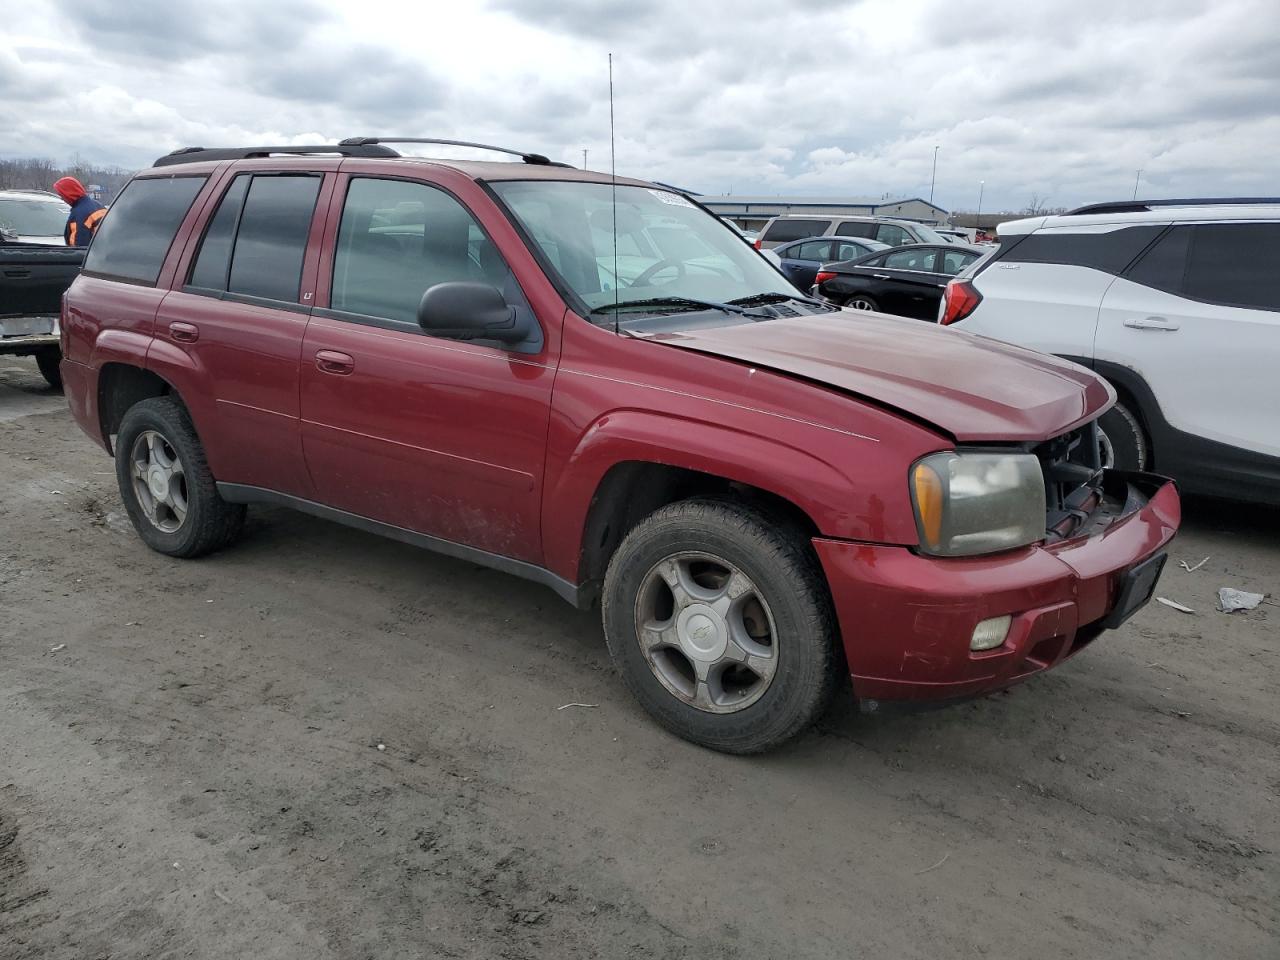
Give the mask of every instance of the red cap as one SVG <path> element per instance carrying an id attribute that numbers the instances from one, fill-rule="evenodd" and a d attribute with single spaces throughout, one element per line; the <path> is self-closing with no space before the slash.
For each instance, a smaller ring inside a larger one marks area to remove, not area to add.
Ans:
<path id="1" fill-rule="evenodd" d="M 87 193 L 83 185 L 75 177 L 63 177 L 54 183 L 53 189 L 67 204 L 73 204 Z"/>

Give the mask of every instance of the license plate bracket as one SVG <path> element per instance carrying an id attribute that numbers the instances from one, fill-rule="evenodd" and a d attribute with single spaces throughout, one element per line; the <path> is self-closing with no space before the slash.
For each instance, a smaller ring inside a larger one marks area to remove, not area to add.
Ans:
<path id="1" fill-rule="evenodd" d="M 1111 611 L 1103 620 L 1103 627 L 1110 629 L 1119 626 L 1150 601 L 1157 583 L 1168 557 L 1163 551 L 1152 556 L 1126 571 L 1122 575 L 1117 592 L 1116 601 Z"/>

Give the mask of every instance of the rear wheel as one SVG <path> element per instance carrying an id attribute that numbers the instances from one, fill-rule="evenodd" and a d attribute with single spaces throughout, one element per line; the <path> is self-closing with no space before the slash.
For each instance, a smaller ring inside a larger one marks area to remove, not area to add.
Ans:
<path id="1" fill-rule="evenodd" d="M 880 307 L 877 301 L 873 298 L 865 294 L 858 293 L 849 297 L 846 301 L 846 305 L 856 310 L 875 312 L 880 312 Z"/>
<path id="2" fill-rule="evenodd" d="M 63 384 L 60 368 L 61 352 L 58 347 L 42 348 L 36 352 L 35 357 L 39 371 L 52 388 L 61 389 Z"/>
<path id="3" fill-rule="evenodd" d="M 1122 403 L 1118 402 L 1098 420 L 1103 465 L 1115 469 L 1135 471 L 1147 470 L 1151 459 L 1150 447 L 1140 421 L 1134 412 Z"/>
<path id="4" fill-rule="evenodd" d="M 803 539 L 747 506 L 716 500 L 690 500 L 660 508 L 630 532 L 614 554 L 605 577 L 602 615 L 611 656 L 629 690 L 655 719 L 677 735 L 714 749 L 732 753 L 755 753 L 784 743 L 810 725 L 825 707 L 835 686 L 837 657 L 834 623 L 824 580 Z"/>
<path id="5" fill-rule="evenodd" d="M 171 556 L 189 558 L 212 552 L 234 541 L 242 530 L 246 507 L 228 503 L 219 496 L 199 440 L 185 408 L 172 397 L 156 397 L 142 401 L 130 408 L 123 418 L 116 438 L 116 471 L 120 493 L 131 522 L 142 540 L 152 549 Z"/>

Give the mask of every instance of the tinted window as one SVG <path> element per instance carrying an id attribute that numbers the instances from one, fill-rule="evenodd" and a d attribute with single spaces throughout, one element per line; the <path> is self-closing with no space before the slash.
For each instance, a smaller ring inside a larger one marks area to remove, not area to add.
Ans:
<path id="1" fill-rule="evenodd" d="M 262 175 L 252 177 L 236 236 L 229 277 L 228 292 L 281 301 L 297 302 L 303 260 L 314 207 L 321 180 L 318 176 Z"/>
<path id="2" fill-rule="evenodd" d="M 871 239 L 875 233 L 876 226 L 875 222 L 847 221 L 838 225 L 835 234 L 841 236 L 860 237 Z"/>
<path id="3" fill-rule="evenodd" d="M 1185 278 L 1185 293 L 1191 298 L 1227 305 L 1280 311 L 1280 223 L 1220 223 L 1196 225 L 1193 229 Z"/>
<path id="4" fill-rule="evenodd" d="M 242 174 L 236 178 L 224 195 L 212 220 L 206 229 L 189 281 L 190 286 L 216 290 L 226 290 L 231 250 L 242 205 L 251 177 Z"/>
<path id="5" fill-rule="evenodd" d="M 207 178 L 189 176 L 135 179 L 122 192 L 99 227 L 85 259 L 84 271 L 154 284 L 179 226 Z"/>
<path id="6" fill-rule="evenodd" d="M 905 245 L 914 242 L 914 238 L 902 227 L 891 224 L 880 224 L 877 229 L 876 239 L 880 242 L 893 246 Z"/>
<path id="7" fill-rule="evenodd" d="M 488 283 L 506 292 L 514 281 L 501 254 L 465 208 L 449 194 L 422 184 L 399 181 L 361 178 L 352 180 L 345 201 L 335 255 L 331 307 L 336 310 L 405 322 L 417 328 L 417 310 L 423 294 L 430 286 L 447 281 L 476 281 Z M 625 256 L 619 244 L 619 259 Z"/>
<path id="8" fill-rule="evenodd" d="M 963 251 L 944 251 L 942 257 L 942 263 L 940 272 L 950 275 L 955 275 L 977 259 L 977 255 L 971 252 Z"/>
<path id="9" fill-rule="evenodd" d="M 833 259 L 842 261 L 859 258 L 871 252 L 871 248 L 858 244 L 846 241 L 840 243 L 836 246 Z"/>
<path id="10" fill-rule="evenodd" d="M 1131 281 L 1178 295 L 1182 295 L 1189 241 L 1194 228 L 1190 226 L 1174 227 L 1148 250 L 1126 275 Z"/>
<path id="11" fill-rule="evenodd" d="M 1069 233 L 1058 231 L 1043 231 L 1031 234 L 1010 247 L 1006 256 L 1001 259 L 1005 262 L 1024 262 L 1082 266 L 1114 274 L 1120 274 L 1164 228 L 1156 225 L 1123 228 L 1102 233 Z"/>
<path id="12" fill-rule="evenodd" d="M 805 219 L 776 219 L 766 229 L 761 238 L 771 242 L 778 243 L 790 241 L 823 234 L 831 223 L 827 220 Z"/>
<path id="13" fill-rule="evenodd" d="M 796 259 L 821 262 L 830 259 L 831 242 L 827 241 L 814 241 L 800 245 L 789 255 Z"/>
<path id="14" fill-rule="evenodd" d="M 890 253 L 883 258 L 883 265 L 889 269 L 898 269 L 929 272 L 936 272 L 938 252 L 931 249 L 907 249 Z"/>

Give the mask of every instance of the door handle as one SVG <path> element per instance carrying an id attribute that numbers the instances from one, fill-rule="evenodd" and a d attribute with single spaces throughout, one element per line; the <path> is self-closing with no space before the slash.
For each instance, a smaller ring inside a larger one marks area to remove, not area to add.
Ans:
<path id="1" fill-rule="evenodd" d="M 354 369 L 354 359 L 349 355 L 341 352 L 330 350 L 318 350 L 315 356 L 317 368 L 322 372 L 337 375 L 350 375 Z"/>
<path id="2" fill-rule="evenodd" d="M 31 270 L 24 268 L 16 268 L 14 269 L 5 269 L 4 274 L 5 278 L 18 279 L 26 279 L 32 276 Z"/>
<path id="3" fill-rule="evenodd" d="M 1151 316 L 1144 318 L 1130 318 L 1122 322 L 1125 327 L 1142 330 L 1152 330 L 1170 332 L 1177 331 L 1180 325 L 1169 321 L 1165 318 L 1156 316 Z"/>
<path id="4" fill-rule="evenodd" d="M 196 342 L 199 337 L 199 330 L 196 325 L 180 321 L 170 322 L 168 329 L 173 340 L 183 342 Z"/>
<path id="5" fill-rule="evenodd" d="M 884 280 L 888 280 L 892 279 L 890 275 L 877 274 L 873 274 L 873 279 Z"/>

